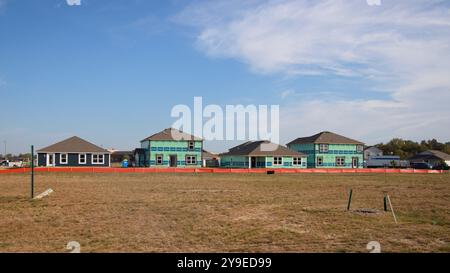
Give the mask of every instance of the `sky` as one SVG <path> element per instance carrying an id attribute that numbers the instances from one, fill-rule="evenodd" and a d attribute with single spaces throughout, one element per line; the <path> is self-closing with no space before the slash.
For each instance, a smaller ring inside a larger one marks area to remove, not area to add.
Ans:
<path id="1" fill-rule="evenodd" d="M 6 140 L 8 153 L 27 152 L 31 144 L 39 148 L 75 135 L 107 148 L 127 150 L 139 147 L 140 140 L 172 125 L 175 120 L 170 114 L 172 107 L 178 104 L 193 105 L 194 96 L 203 96 L 203 104 L 280 105 L 280 143 L 324 131 L 332 131 L 371 144 L 386 142 L 395 137 L 417 140 L 436 138 L 444 143 L 450 140 L 450 1 L 432 0 L 306 0 L 245 1 L 231 0 L 201 1 L 171 0 L 165 1 L 121 0 L 0 0 L 0 128 L 1 154 Z M 234 142 L 207 142 L 204 147 L 215 152 L 223 152 Z"/>

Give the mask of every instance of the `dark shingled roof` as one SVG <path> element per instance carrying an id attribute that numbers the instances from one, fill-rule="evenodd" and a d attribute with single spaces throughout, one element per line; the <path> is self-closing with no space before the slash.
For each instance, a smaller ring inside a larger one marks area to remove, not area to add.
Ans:
<path id="1" fill-rule="evenodd" d="M 441 151 L 435 150 L 427 150 L 429 151 L 422 152 L 410 158 L 410 160 L 425 159 L 433 159 L 450 160 L 450 155 Z"/>
<path id="2" fill-rule="evenodd" d="M 316 143 L 317 144 L 354 144 L 363 145 L 364 143 L 330 132 L 326 131 L 319 133 L 312 136 L 299 138 L 287 144 L 287 145 L 300 144 Z"/>
<path id="3" fill-rule="evenodd" d="M 110 153 L 109 151 L 91 143 L 87 141 L 76 136 L 72 137 L 57 143 L 44 148 L 37 151 L 39 153 L 56 153 L 58 152 L 65 153 Z"/>
<path id="4" fill-rule="evenodd" d="M 161 141 L 174 140 L 187 140 L 194 141 L 192 140 L 198 141 L 202 141 L 202 139 L 173 128 L 167 128 L 160 132 L 141 140 L 141 142 L 149 140 L 153 141 L 157 140 Z"/>
<path id="5" fill-rule="evenodd" d="M 242 144 L 232 148 L 226 153 L 221 154 L 221 156 L 291 156 L 306 157 L 306 155 L 292 150 L 280 145 L 272 143 L 268 141 L 249 141 Z M 270 150 L 266 151 L 261 149 L 261 144 L 273 145 Z"/>

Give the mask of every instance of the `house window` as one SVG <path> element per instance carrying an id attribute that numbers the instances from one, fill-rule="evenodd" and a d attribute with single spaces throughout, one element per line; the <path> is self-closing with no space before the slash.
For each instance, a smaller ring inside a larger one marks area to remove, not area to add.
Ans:
<path id="1" fill-rule="evenodd" d="M 327 144 L 319 144 L 319 152 L 322 153 L 328 153 L 329 149 L 329 145 Z"/>
<path id="2" fill-rule="evenodd" d="M 363 145 L 357 145 L 356 147 L 356 151 L 359 153 L 363 152 L 364 148 Z"/>
<path id="3" fill-rule="evenodd" d="M 318 166 L 323 166 L 323 157 L 317 157 L 317 161 L 316 159 L 317 163 L 316 161 L 317 165 Z"/>
<path id="4" fill-rule="evenodd" d="M 104 154 L 92 154 L 92 164 L 104 164 Z"/>
<path id="5" fill-rule="evenodd" d="M 274 157 L 274 165 L 282 165 L 283 164 L 282 161 L 282 157 Z"/>
<path id="6" fill-rule="evenodd" d="M 195 149 L 195 142 L 193 141 L 189 141 L 188 144 L 188 150 L 192 151 L 193 150 Z"/>
<path id="7" fill-rule="evenodd" d="M 68 164 L 68 155 L 66 154 L 60 154 L 60 164 Z"/>
<path id="8" fill-rule="evenodd" d="M 156 156 L 156 165 L 163 165 L 163 155 L 161 154 L 157 155 Z"/>
<path id="9" fill-rule="evenodd" d="M 86 154 L 79 154 L 79 158 L 77 159 L 79 159 L 78 163 L 81 164 L 86 164 L 86 160 L 87 158 Z"/>
<path id="10" fill-rule="evenodd" d="M 297 157 L 294 157 L 293 160 L 293 165 L 301 165 L 302 161 L 301 163 L 301 158 Z"/>
<path id="11" fill-rule="evenodd" d="M 197 163 L 197 161 L 196 156 L 186 156 L 186 164 L 189 165 L 196 165 Z"/>
<path id="12" fill-rule="evenodd" d="M 345 157 L 336 157 L 336 166 L 345 166 Z"/>

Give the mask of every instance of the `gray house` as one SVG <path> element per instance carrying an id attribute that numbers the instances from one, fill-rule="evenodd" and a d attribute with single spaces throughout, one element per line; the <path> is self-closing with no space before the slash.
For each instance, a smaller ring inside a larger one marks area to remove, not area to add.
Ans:
<path id="1" fill-rule="evenodd" d="M 110 160 L 111 156 L 110 152 L 104 149 L 78 137 L 75 136 L 44 148 L 37 150 L 38 158 L 37 165 L 47 167 L 110 167 Z"/>
<path id="2" fill-rule="evenodd" d="M 380 149 L 374 146 L 370 146 L 372 147 L 367 147 L 364 151 L 364 160 L 369 160 L 370 157 L 377 156 L 383 156 L 383 151 Z"/>
<path id="3" fill-rule="evenodd" d="M 438 166 L 443 162 L 450 166 L 450 155 L 446 153 L 440 151 L 434 150 L 429 150 L 417 154 L 409 159 L 410 163 L 416 163 L 425 162 L 429 164 L 433 167 L 437 167 Z"/>

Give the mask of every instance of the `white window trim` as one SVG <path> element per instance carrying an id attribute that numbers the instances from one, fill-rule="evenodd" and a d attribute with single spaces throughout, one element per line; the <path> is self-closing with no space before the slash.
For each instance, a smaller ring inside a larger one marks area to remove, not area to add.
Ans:
<path id="1" fill-rule="evenodd" d="M 78 154 L 78 164 L 82 165 L 86 165 L 87 163 L 87 154 L 85 153 L 82 153 Z M 84 155 L 84 162 L 81 162 L 81 155 Z"/>
<path id="2" fill-rule="evenodd" d="M 68 154 L 66 153 L 62 153 L 61 152 L 60 157 L 59 163 L 63 165 L 67 165 L 68 163 Z M 64 154 L 66 159 L 64 163 L 62 159 L 63 157 Z"/>
<path id="3" fill-rule="evenodd" d="M 189 141 L 188 144 L 188 150 L 192 151 L 195 150 L 195 141 Z M 192 143 L 192 147 L 191 149 L 191 145 Z"/>
<path id="4" fill-rule="evenodd" d="M 327 153 L 329 150 L 329 144 L 319 144 L 319 152 L 322 153 Z M 326 149 L 321 148 L 323 147 L 326 147 Z"/>
<path id="5" fill-rule="evenodd" d="M 163 154 L 157 154 L 155 160 L 156 158 L 155 162 L 156 160 L 156 165 L 163 165 L 164 163 L 164 158 Z M 161 158 L 161 162 L 159 164 L 158 161 L 159 156 Z"/>
<path id="6" fill-rule="evenodd" d="M 300 157 L 293 157 L 293 165 L 298 166 L 302 165 L 302 158 Z M 295 162 L 295 161 L 297 161 L 296 165 Z"/>
<path id="7" fill-rule="evenodd" d="M 197 165 L 197 156 L 195 155 L 187 155 L 186 158 L 186 165 Z"/>
<path id="8" fill-rule="evenodd" d="M 336 157 L 336 166 L 345 166 L 345 157 Z M 338 164 L 339 160 L 337 159 L 343 159 L 342 164 Z"/>
<path id="9" fill-rule="evenodd" d="M 364 151 L 364 146 L 362 145 L 357 145 L 356 147 L 356 151 L 359 153 Z"/>
<path id="10" fill-rule="evenodd" d="M 323 166 L 323 157 L 322 156 L 318 156 L 316 159 L 316 165 L 319 166 Z M 321 163 L 319 165 L 319 157 L 321 159 Z"/>
<path id="11" fill-rule="evenodd" d="M 283 157 L 274 157 L 273 160 L 273 164 L 277 166 L 283 165 Z M 281 159 L 280 162 L 281 163 L 277 163 L 278 160 L 275 159 L 278 159 L 276 158 Z"/>
<path id="12" fill-rule="evenodd" d="M 93 165 L 103 165 L 105 162 L 105 155 L 103 154 L 91 154 L 91 161 Z M 94 161 L 94 156 L 97 156 L 97 162 Z"/>

